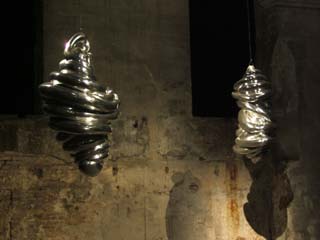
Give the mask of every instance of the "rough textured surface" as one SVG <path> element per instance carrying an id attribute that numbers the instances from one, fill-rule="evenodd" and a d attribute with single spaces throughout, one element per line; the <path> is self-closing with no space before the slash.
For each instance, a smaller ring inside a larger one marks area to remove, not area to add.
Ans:
<path id="1" fill-rule="evenodd" d="M 1 198 L 1 235 L 9 239 L 126 239 L 168 239 L 238 239 L 257 236 L 250 228 L 245 219 L 242 210 L 248 190 L 250 179 L 242 162 L 234 162 L 230 151 L 233 139 L 234 121 L 219 119 L 196 119 L 179 116 L 164 119 L 158 123 L 163 125 L 163 130 L 155 133 L 146 117 L 141 118 L 131 117 L 121 118 L 114 127 L 112 154 L 104 171 L 97 178 L 88 178 L 81 174 L 66 153 L 61 150 L 61 146 L 54 139 L 54 133 L 47 128 L 45 118 L 28 119 L 23 121 L 10 119 L 1 121 L 1 127 L 15 126 L 10 134 L 17 133 L 17 139 L 10 149 L 2 149 L 0 174 Z M 153 136 L 158 143 L 153 152 L 150 145 Z M 188 136 L 194 136 L 190 140 Z"/>
<path id="2" fill-rule="evenodd" d="M 0 239 L 9 240 L 39 239 L 54 240 L 103 240 L 107 239 L 122 240 L 261 240 L 265 238 L 258 235 L 255 231 L 269 239 L 306 240 L 319 240 L 319 219 L 318 176 L 319 168 L 317 140 L 319 133 L 319 83 L 318 79 L 319 45 L 319 11 L 311 8 L 283 7 L 264 0 L 263 5 L 257 5 L 257 65 L 271 78 L 276 90 L 275 109 L 279 129 L 274 149 L 265 160 L 256 165 L 236 160 L 232 152 L 236 120 L 213 118 L 195 118 L 191 116 L 191 91 L 188 26 L 188 0 L 93 0 L 89 1 L 47 0 L 44 4 L 44 76 L 56 68 L 63 51 L 63 41 L 79 29 L 80 21 L 92 44 L 95 70 L 99 81 L 110 86 L 118 92 L 122 101 L 120 118 L 113 125 L 111 154 L 101 174 L 96 179 L 83 176 L 54 138 L 54 133 L 48 129 L 45 117 L 36 116 L 26 119 L 2 118 L 0 128 Z"/>
<path id="3" fill-rule="evenodd" d="M 308 240 L 320 239 L 319 203 L 320 198 L 319 175 L 320 166 L 318 141 L 320 134 L 319 89 L 320 63 L 320 50 L 319 46 L 320 36 L 320 27 L 315 23 L 320 21 L 320 5 L 318 1 L 306 0 L 275 1 L 265 0 L 256 5 L 257 28 L 257 63 L 271 78 L 275 92 L 273 100 L 274 112 L 274 117 L 278 127 L 276 135 L 276 142 L 273 148 L 273 161 L 267 161 L 275 187 L 271 191 L 273 197 L 269 197 L 273 206 L 272 222 L 268 223 L 270 231 L 263 234 L 271 239 L 275 238 L 293 240 L 299 239 Z M 284 215 L 283 208 L 289 205 L 288 213 Z M 282 199 L 277 197 L 283 195 Z"/>
<path id="4" fill-rule="evenodd" d="M 250 177 L 243 163 L 235 161 L 232 151 L 235 126 L 235 121 L 226 119 L 201 119 L 191 117 L 191 90 L 188 23 L 188 1 L 141 0 L 137 1 L 100 0 L 86 1 L 51 1 L 44 1 L 44 76 L 55 70 L 62 55 L 64 41 L 79 29 L 80 22 L 92 45 L 94 67 L 98 80 L 113 88 L 119 95 L 122 101 L 120 118 L 113 125 L 114 132 L 112 138 L 111 154 L 102 173 L 97 178 L 88 178 L 82 175 L 54 138 L 54 133 L 48 129 L 45 117 L 36 117 L 22 120 L 4 119 L 0 125 L 1 158 L 0 181 L 2 214 L 1 235 L 6 239 L 103 240 L 107 239 L 124 240 L 144 240 L 245 239 L 261 239 L 250 227 L 246 221 L 242 210 L 250 185 Z"/>

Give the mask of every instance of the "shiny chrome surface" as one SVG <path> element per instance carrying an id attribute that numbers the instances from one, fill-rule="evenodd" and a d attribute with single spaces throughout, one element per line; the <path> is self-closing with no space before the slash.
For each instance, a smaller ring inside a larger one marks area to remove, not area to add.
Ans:
<path id="1" fill-rule="evenodd" d="M 77 33 L 71 37 L 65 46 L 64 53 L 64 58 L 59 64 L 59 71 L 50 73 L 49 78 L 49 82 L 44 83 L 39 86 L 40 93 L 44 102 L 43 107 L 44 112 L 50 116 L 49 125 L 51 128 L 57 131 L 57 140 L 62 142 L 64 150 L 70 151 L 81 171 L 90 176 L 95 176 L 101 171 L 103 164 L 103 159 L 108 156 L 109 143 L 107 134 L 111 132 L 110 120 L 117 118 L 118 114 L 119 100 L 118 95 L 111 90 L 100 85 L 96 80 L 91 62 L 90 44 L 86 37 L 83 33 Z"/>
<path id="2" fill-rule="evenodd" d="M 271 135 L 272 126 L 270 100 L 271 102 L 271 84 L 261 72 L 252 65 L 249 65 L 242 79 L 235 83 L 232 95 L 237 100 L 237 104 L 241 109 L 238 115 L 238 129 L 236 132 L 236 138 L 233 150 L 238 154 L 243 155 L 254 161 L 260 160 L 262 153 L 266 150 L 269 143 L 272 138 Z"/>

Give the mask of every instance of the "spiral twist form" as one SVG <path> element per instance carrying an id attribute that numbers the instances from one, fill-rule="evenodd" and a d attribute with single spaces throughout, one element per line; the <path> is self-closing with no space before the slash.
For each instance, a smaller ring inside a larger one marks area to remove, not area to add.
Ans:
<path id="1" fill-rule="evenodd" d="M 70 152 L 82 172 L 90 176 L 96 176 L 101 170 L 103 166 L 103 159 L 108 156 L 109 143 L 107 134 L 111 132 L 110 120 L 117 118 L 118 113 L 119 99 L 116 93 L 108 88 L 105 88 L 96 82 L 91 61 L 90 44 L 86 37 L 83 33 L 77 33 L 66 43 L 64 51 L 64 58 L 59 64 L 59 72 L 52 72 L 49 76 L 49 82 L 44 83 L 39 86 L 40 93 L 43 99 L 43 110 L 50 116 L 49 121 L 49 126 L 53 129 L 57 131 L 57 140 L 63 142 L 63 149 Z"/>
<path id="2" fill-rule="evenodd" d="M 236 132 L 236 139 L 233 149 L 235 153 L 245 156 L 255 162 L 260 160 L 263 152 L 266 150 L 271 138 L 272 121 L 271 120 L 271 84 L 261 72 L 252 65 L 249 65 L 242 79 L 235 83 L 232 95 L 237 100 L 237 104 L 241 109 L 238 115 L 238 128 Z"/>

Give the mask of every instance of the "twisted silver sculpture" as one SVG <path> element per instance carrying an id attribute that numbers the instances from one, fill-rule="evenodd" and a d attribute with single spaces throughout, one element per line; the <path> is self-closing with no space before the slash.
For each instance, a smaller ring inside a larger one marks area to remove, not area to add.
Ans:
<path id="1" fill-rule="evenodd" d="M 242 79 L 235 83 L 232 95 L 237 100 L 237 104 L 241 109 L 238 115 L 238 128 L 236 132 L 236 137 L 235 144 L 233 148 L 234 152 L 238 154 L 243 155 L 255 162 L 260 160 L 262 154 L 266 149 L 271 139 L 272 120 L 271 119 L 271 84 L 263 74 L 257 69 L 253 65 L 249 65 Z"/>
<path id="2" fill-rule="evenodd" d="M 77 33 L 71 37 L 65 46 L 64 53 L 64 58 L 59 64 L 59 72 L 52 72 L 49 76 L 49 82 L 44 83 L 39 86 L 40 93 L 44 101 L 43 108 L 44 112 L 50 116 L 49 122 L 49 126 L 53 129 L 57 131 L 57 140 L 63 142 L 63 149 L 71 152 L 71 156 L 73 156 L 81 171 L 90 176 L 96 176 L 101 170 L 103 166 L 103 159 L 108 156 L 109 143 L 107 134 L 111 132 L 110 119 L 116 119 L 118 115 L 119 100 L 118 95 L 108 88 L 105 88 L 96 82 L 91 61 L 90 44 L 86 37 L 83 33 Z"/>

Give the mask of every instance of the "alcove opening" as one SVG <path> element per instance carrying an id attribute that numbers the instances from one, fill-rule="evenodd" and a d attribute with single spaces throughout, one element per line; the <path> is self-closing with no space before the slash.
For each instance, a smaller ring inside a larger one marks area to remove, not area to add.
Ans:
<path id="1" fill-rule="evenodd" d="M 249 40 L 248 15 L 251 28 L 251 44 L 254 57 L 255 40 L 253 1 L 236 1 L 232 2 L 226 1 L 212 1 L 208 0 L 198 1 L 189 0 L 190 12 L 190 36 L 191 58 L 192 98 L 192 110 L 193 116 L 204 117 L 236 117 L 238 110 L 236 103 L 231 94 L 233 88 L 233 84 L 241 78 L 245 71 L 250 59 L 249 54 Z"/>
<path id="2" fill-rule="evenodd" d="M 18 3 L 14 1 L 6 3 L 6 8 L 3 10 L 11 14 L 2 16 L 2 32 L 4 33 L 2 39 L 2 63 L 1 76 L 2 80 L 1 85 L 2 93 L 0 96 L 0 113 L 3 115 L 17 115 L 22 117 L 28 114 L 35 114 L 40 112 L 40 101 L 37 87 L 42 80 L 42 66 L 43 62 L 42 51 L 43 46 L 42 41 L 42 0 L 33 0 L 31 1 L 22 1 Z"/>

